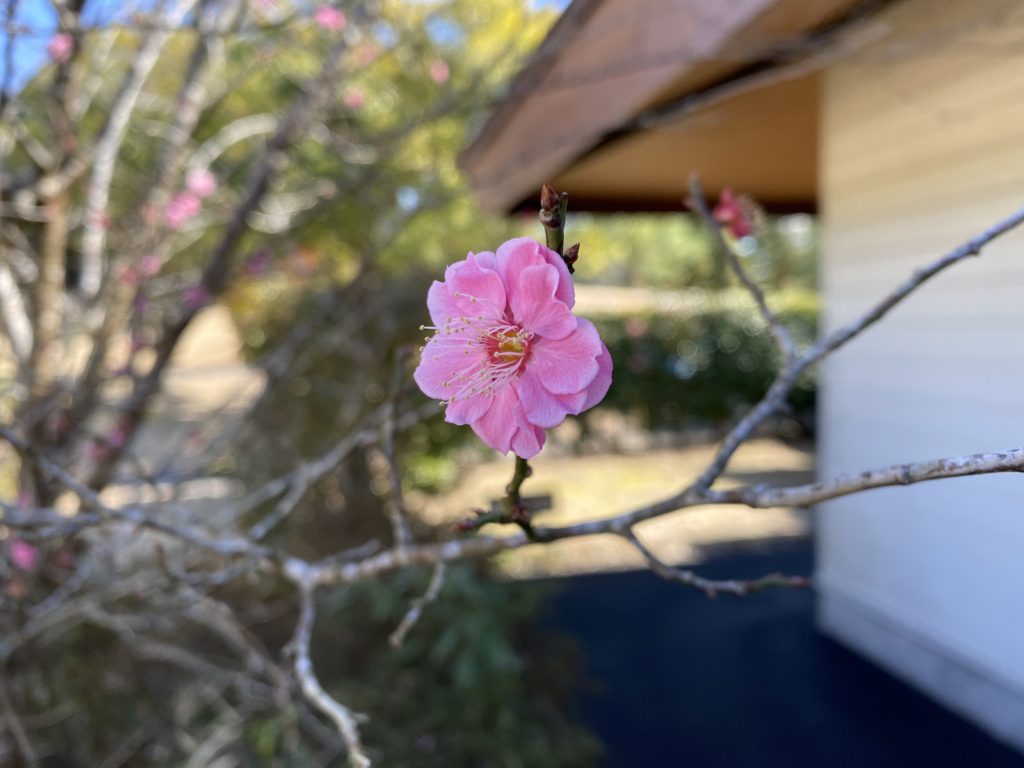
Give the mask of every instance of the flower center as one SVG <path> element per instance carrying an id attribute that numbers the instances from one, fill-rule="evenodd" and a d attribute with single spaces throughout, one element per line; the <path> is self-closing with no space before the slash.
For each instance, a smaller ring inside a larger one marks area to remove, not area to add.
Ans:
<path id="1" fill-rule="evenodd" d="M 527 348 L 527 334 L 519 328 L 514 331 L 510 330 L 503 330 L 497 336 L 497 349 L 492 355 L 504 364 L 517 363 L 525 356 Z"/>
<path id="2" fill-rule="evenodd" d="M 512 323 L 479 316 L 450 317 L 444 327 L 420 326 L 425 330 L 435 330 L 432 339 L 438 356 L 444 350 L 456 349 L 462 354 L 454 359 L 450 376 L 442 384 L 452 392 L 443 405 L 480 394 L 494 395 L 521 372 L 529 353 L 529 344 L 533 334 Z"/>

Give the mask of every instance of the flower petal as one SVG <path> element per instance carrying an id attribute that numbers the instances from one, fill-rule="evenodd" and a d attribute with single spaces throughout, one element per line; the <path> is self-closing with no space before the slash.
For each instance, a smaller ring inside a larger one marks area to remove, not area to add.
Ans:
<path id="1" fill-rule="evenodd" d="M 577 393 L 589 387 L 599 372 L 597 358 L 604 348 L 596 329 L 589 321 L 577 317 L 577 329 L 563 339 L 554 340 L 540 338 L 531 343 L 527 367 L 534 369 L 542 385 L 552 394 L 565 395 Z"/>
<path id="2" fill-rule="evenodd" d="M 566 305 L 555 297 L 558 284 L 558 272 L 547 263 L 525 268 L 511 277 L 516 288 L 511 292 L 509 304 L 513 312 L 513 316 L 522 328 L 544 338 L 553 339 L 562 339 L 577 328 L 576 319 Z"/>
<path id="3" fill-rule="evenodd" d="M 478 265 L 482 268 L 497 272 L 497 268 L 496 264 L 497 260 L 495 254 L 491 252 L 470 253 L 470 255 L 475 257 Z"/>
<path id="4" fill-rule="evenodd" d="M 580 413 L 593 407 L 603 400 L 612 382 L 613 361 L 609 351 L 602 342 L 602 353 L 597 357 L 598 374 L 585 391 L 585 399 L 578 411 L 569 411 L 575 413 Z"/>
<path id="5" fill-rule="evenodd" d="M 541 382 L 535 369 L 528 366 L 519 379 L 516 385 L 520 402 L 526 419 L 529 423 L 538 427 L 549 428 L 556 426 L 564 421 L 567 411 L 566 404 L 557 396 L 548 391 Z"/>
<path id="6" fill-rule="evenodd" d="M 489 407 L 485 413 L 471 424 L 474 431 L 488 446 L 502 453 L 507 453 L 511 446 L 511 442 L 518 428 L 516 412 L 519 407 L 517 394 L 513 387 L 508 386 L 495 394 Z"/>
<path id="7" fill-rule="evenodd" d="M 477 256 L 471 253 L 465 259 L 449 266 L 446 270 L 444 283 L 434 282 L 428 294 L 428 306 L 433 324 L 441 329 L 450 318 L 482 315 L 489 318 L 501 318 L 505 315 L 506 295 L 501 277 L 493 270 L 482 266 Z"/>
<path id="8" fill-rule="evenodd" d="M 535 426 L 547 428 L 556 427 L 564 421 L 566 414 L 579 414 L 586 397 L 586 392 L 575 392 L 571 394 L 553 394 L 545 388 L 535 370 L 527 368 L 516 384 L 519 396 L 519 401 L 526 421 Z"/>
<path id="9" fill-rule="evenodd" d="M 468 425 L 480 418 L 490 407 L 494 396 L 484 392 L 467 397 L 456 399 L 448 404 L 445 413 L 445 421 L 458 425 Z"/>
<path id="10" fill-rule="evenodd" d="M 450 382 L 454 377 L 462 373 L 469 373 L 486 365 L 486 353 L 468 356 L 464 354 L 462 349 L 443 345 L 436 338 L 432 338 L 424 347 L 419 364 L 414 372 L 413 377 L 420 388 L 428 397 L 440 400 L 447 400 L 457 393 Z"/>
<path id="11" fill-rule="evenodd" d="M 531 238 L 525 237 L 510 240 L 502 244 L 496 251 L 496 268 L 507 287 L 513 283 L 511 277 L 529 267 L 547 263 L 555 267 L 558 277 L 558 286 L 555 293 L 556 298 L 561 301 L 570 309 L 574 306 L 575 295 L 571 276 L 562 258 L 556 253 Z"/>
<path id="12" fill-rule="evenodd" d="M 517 430 L 512 440 L 511 447 L 516 456 L 526 459 L 532 458 L 539 452 L 545 443 L 546 437 L 545 431 L 524 421 Z"/>

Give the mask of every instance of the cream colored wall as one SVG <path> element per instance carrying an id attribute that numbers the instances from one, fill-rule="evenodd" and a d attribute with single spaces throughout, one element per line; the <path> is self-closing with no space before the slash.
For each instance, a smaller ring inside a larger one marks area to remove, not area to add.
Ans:
<path id="1" fill-rule="evenodd" d="M 822 151 L 824 242 L 823 283 L 826 329 L 846 323 L 910 272 L 1024 204 L 1024 3 L 1001 0 L 906 0 L 882 15 L 887 38 L 828 70 L 824 81 Z M 824 370 L 819 471 L 822 476 L 887 464 L 1024 445 L 1024 231 L 1001 239 L 978 258 L 941 275 L 883 322 L 830 361 Z M 961 664 L 1024 693 L 1024 475 L 949 480 L 907 489 L 888 489 L 824 505 L 818 519 L 818 580 L 823 593 L 849 599 Z"/>

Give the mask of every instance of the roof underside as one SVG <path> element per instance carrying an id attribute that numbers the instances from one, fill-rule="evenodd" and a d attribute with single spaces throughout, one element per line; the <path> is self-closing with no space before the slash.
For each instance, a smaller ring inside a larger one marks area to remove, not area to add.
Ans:
<path id="1" fill-rule="evenodd" d="M 484 208 L 506 212 L 534 199 L 543 180 L 570 194 L 574 210 L 679 210 L 689 173 L 700 172 L 706 190 L 713 195 L 726 185 L 750 194 L 774 210 L 813 210 L 817 189 L 818 56 L 830 33 L 858 3 L 853 0 L 737 0 L 723 3 L 706 0 L 575 0 L 517 79 L 474 143 L 463 153 L 462 164 Z"/>

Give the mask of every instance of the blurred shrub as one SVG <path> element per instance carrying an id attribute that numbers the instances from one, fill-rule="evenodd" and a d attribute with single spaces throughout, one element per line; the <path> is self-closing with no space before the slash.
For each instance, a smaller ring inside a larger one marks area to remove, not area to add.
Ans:
<path id="1" fill-rule="evenodd" d="M 714 254 L 708 233 L 693 217 L 679 213 L 645 214 L 574 214 L 570 216 L 566 234 L 567 242 L 581 242 L 583 251 L 577 281 L 630 286 L 656 286 L 662 289 L 686 289 L 698 286 L 707 290 L 722 290 L 733 280 L 724 262 Z M 764 218 L 755 237 L 745 238 L 741 245 L 749 272 L 762 285 L 772 289 L 797 288 L 813 290 L 815 286 L 818 246 L 817 221 L 807 214 Z"/>
<path id="2" fill-rule="evenodd" d="M 616 363 L 613 384 L 602 406 L 638 416 L 646 427 L 654 429 L 699 424 L 718 424 L 736 417 L 742 409 L 756 403 L 765 392 L 779 368 L 780 359 L 772 339 L 751 300 L 742 293 L 732 291 L 699 295 L 685 311 L 669 313 L 654 311 L 622 315 L 592 316 Z M 773 305 L 800 344 L 816 339 L 819 300 L 812 293 L 802 291 L 788 291 L 773 296 Z M 794 389 L 789 401 L 793 413 L 806 429 L 813 423 L 816 383 L 813 374 L 807 374 Z"/>
<path id="3" fill-rule="evenodd" d="M 541 632 L 534 625 L 548 588 L 535 584 L 492 581 L 480 565 L 462 564 L 450 568 L 440 597 L 424 613 L 399 650 L 387 645 L 387 636 L 401 620 L 411 601 L 423 592 L 429 574 L 423 570 L 402 572 L 388 583 L 366 583 L 333 597 L 323 622 L 339 627 L 318 650 L 318 668 L 328 675 L 337 670 L 346 688 L 337 692 L 356 708 L 374 714 L 365 731 L 367 743 L 382 745 L 380 766 L 446 768 L 451 766 L 556 768 L 594 765 L 600 750 L 596 740 L 569 715 L 566 703 L 578 676 L 573 660 L 576 656 L 567 639 Z"/>

